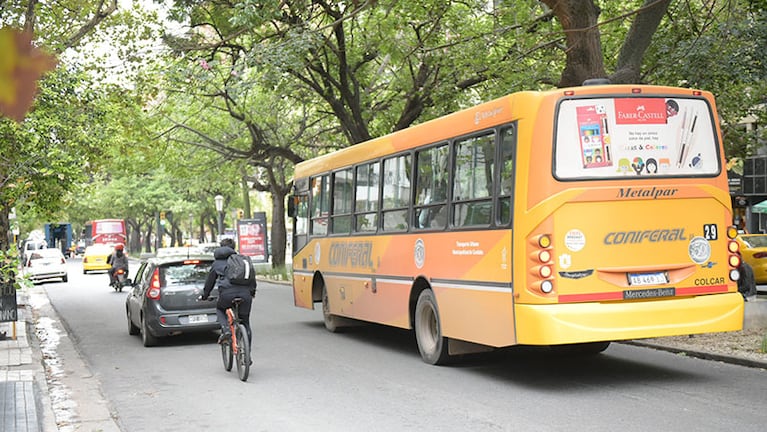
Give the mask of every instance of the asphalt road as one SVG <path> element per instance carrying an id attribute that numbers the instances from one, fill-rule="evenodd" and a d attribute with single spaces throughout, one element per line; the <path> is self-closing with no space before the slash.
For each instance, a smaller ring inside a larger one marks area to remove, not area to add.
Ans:
<path id="1" fill-rule="evenodd" d="M 224 372 L 215 333 L 175 336 L 156 348 L 143 348 L 139 337 L 128 335 L 124 309 L 125 293 L 117 293 L 107 287 L 107 274 L 82 275 L 77 259 L 70 263 L 70 282 L 42 285 L 68 333 L 100 387 L 98 392 L 72 384 L 63 390 L 76 405 L 72 410 L 86 410 L 99 391 L 121 430 L 133 432 L 218 430 L 279 431 L 569 431 L 578 430 L 601 431 L 763 431 L 766 423 L 767 371 L 682 356 L 640 347 L 615 343 L 601 355 L 586 359 L 561 358 L 536 350 L 512 349 L 470 358 L 450 367 L 429 366 L 421 361 L 411 332 L 370 325 L 333 335 L 323 329 L 320 309 L 313 311 L 294 308 L 290 287 L 260 283 L 252 317 L 254 332 L 254 363 L 248 383 L 239 382 L 235 372 Z M 63 369 L 73 360 L 63 353 Z"/>

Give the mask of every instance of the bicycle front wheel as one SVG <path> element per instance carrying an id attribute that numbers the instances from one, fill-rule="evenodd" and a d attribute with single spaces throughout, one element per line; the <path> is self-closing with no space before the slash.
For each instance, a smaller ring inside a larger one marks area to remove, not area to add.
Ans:
<path id="1" fill-rule="evenodd" d="M 236 356 L 237 360 L 237 368 L 239 377 L 241 381 L 247 381 L 251 361 L 250 350 L 250 345 L 247 333 L 247 330 L 243 324 L 241 324 L 236 327 L 237 350 Z"/>
<path id="2" fill-rule="evenodd" d="M 231 371 L 233 364 L 233 355 L 232 344 L 231 339 L 221 342 L 221 350 L 224 367 L 226 371 Z"/>

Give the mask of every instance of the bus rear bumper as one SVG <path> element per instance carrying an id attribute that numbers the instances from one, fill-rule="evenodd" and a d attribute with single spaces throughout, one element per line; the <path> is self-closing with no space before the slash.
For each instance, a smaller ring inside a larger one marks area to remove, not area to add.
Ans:
<path id="1" fill-rule="evenodd" d="M 738 292 L 648 301 L 556 304 L 545 305 L 515 304 L 517 343 L 528 345 L 553 345 L 585 342 L 626 340 L 678 335 L 742 330 L 745 310 L 743 298 Z"/>

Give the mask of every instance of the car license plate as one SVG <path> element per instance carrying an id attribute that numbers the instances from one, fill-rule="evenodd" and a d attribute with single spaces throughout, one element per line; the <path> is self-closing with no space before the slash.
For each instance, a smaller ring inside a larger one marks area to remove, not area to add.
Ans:
<path id="1" fill-rule="evenodd" d="M 668 280 L 665 272 L 654 272 L 650 273 L 628 273 L 628 279 L 629 285 L 634 286 L 639 286 L 656 285 L 667 284 Z"/>
<path id="2" fill-rule="evenodd" d="M 201 323 L 207 323 L 208 321 L 208 317 L 205 313 L 200 315 L 189 315 L 188 318 L 190 324 Z"/>

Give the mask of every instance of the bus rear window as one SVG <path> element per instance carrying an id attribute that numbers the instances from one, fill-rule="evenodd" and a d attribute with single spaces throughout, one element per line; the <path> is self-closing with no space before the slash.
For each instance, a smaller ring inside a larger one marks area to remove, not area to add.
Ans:
<path id="1" fill-rule="evenodd" d="M 621 98 L 570 99 L 561 101 L 556 114 L 554 152 L 554 177 L 563 180 L 651 177 L 658 176 L 668 177 L 717 176 L 721 169 L 717 138 L 710 108 L 704 99 L 648 97 L 626 97 Z"/>

